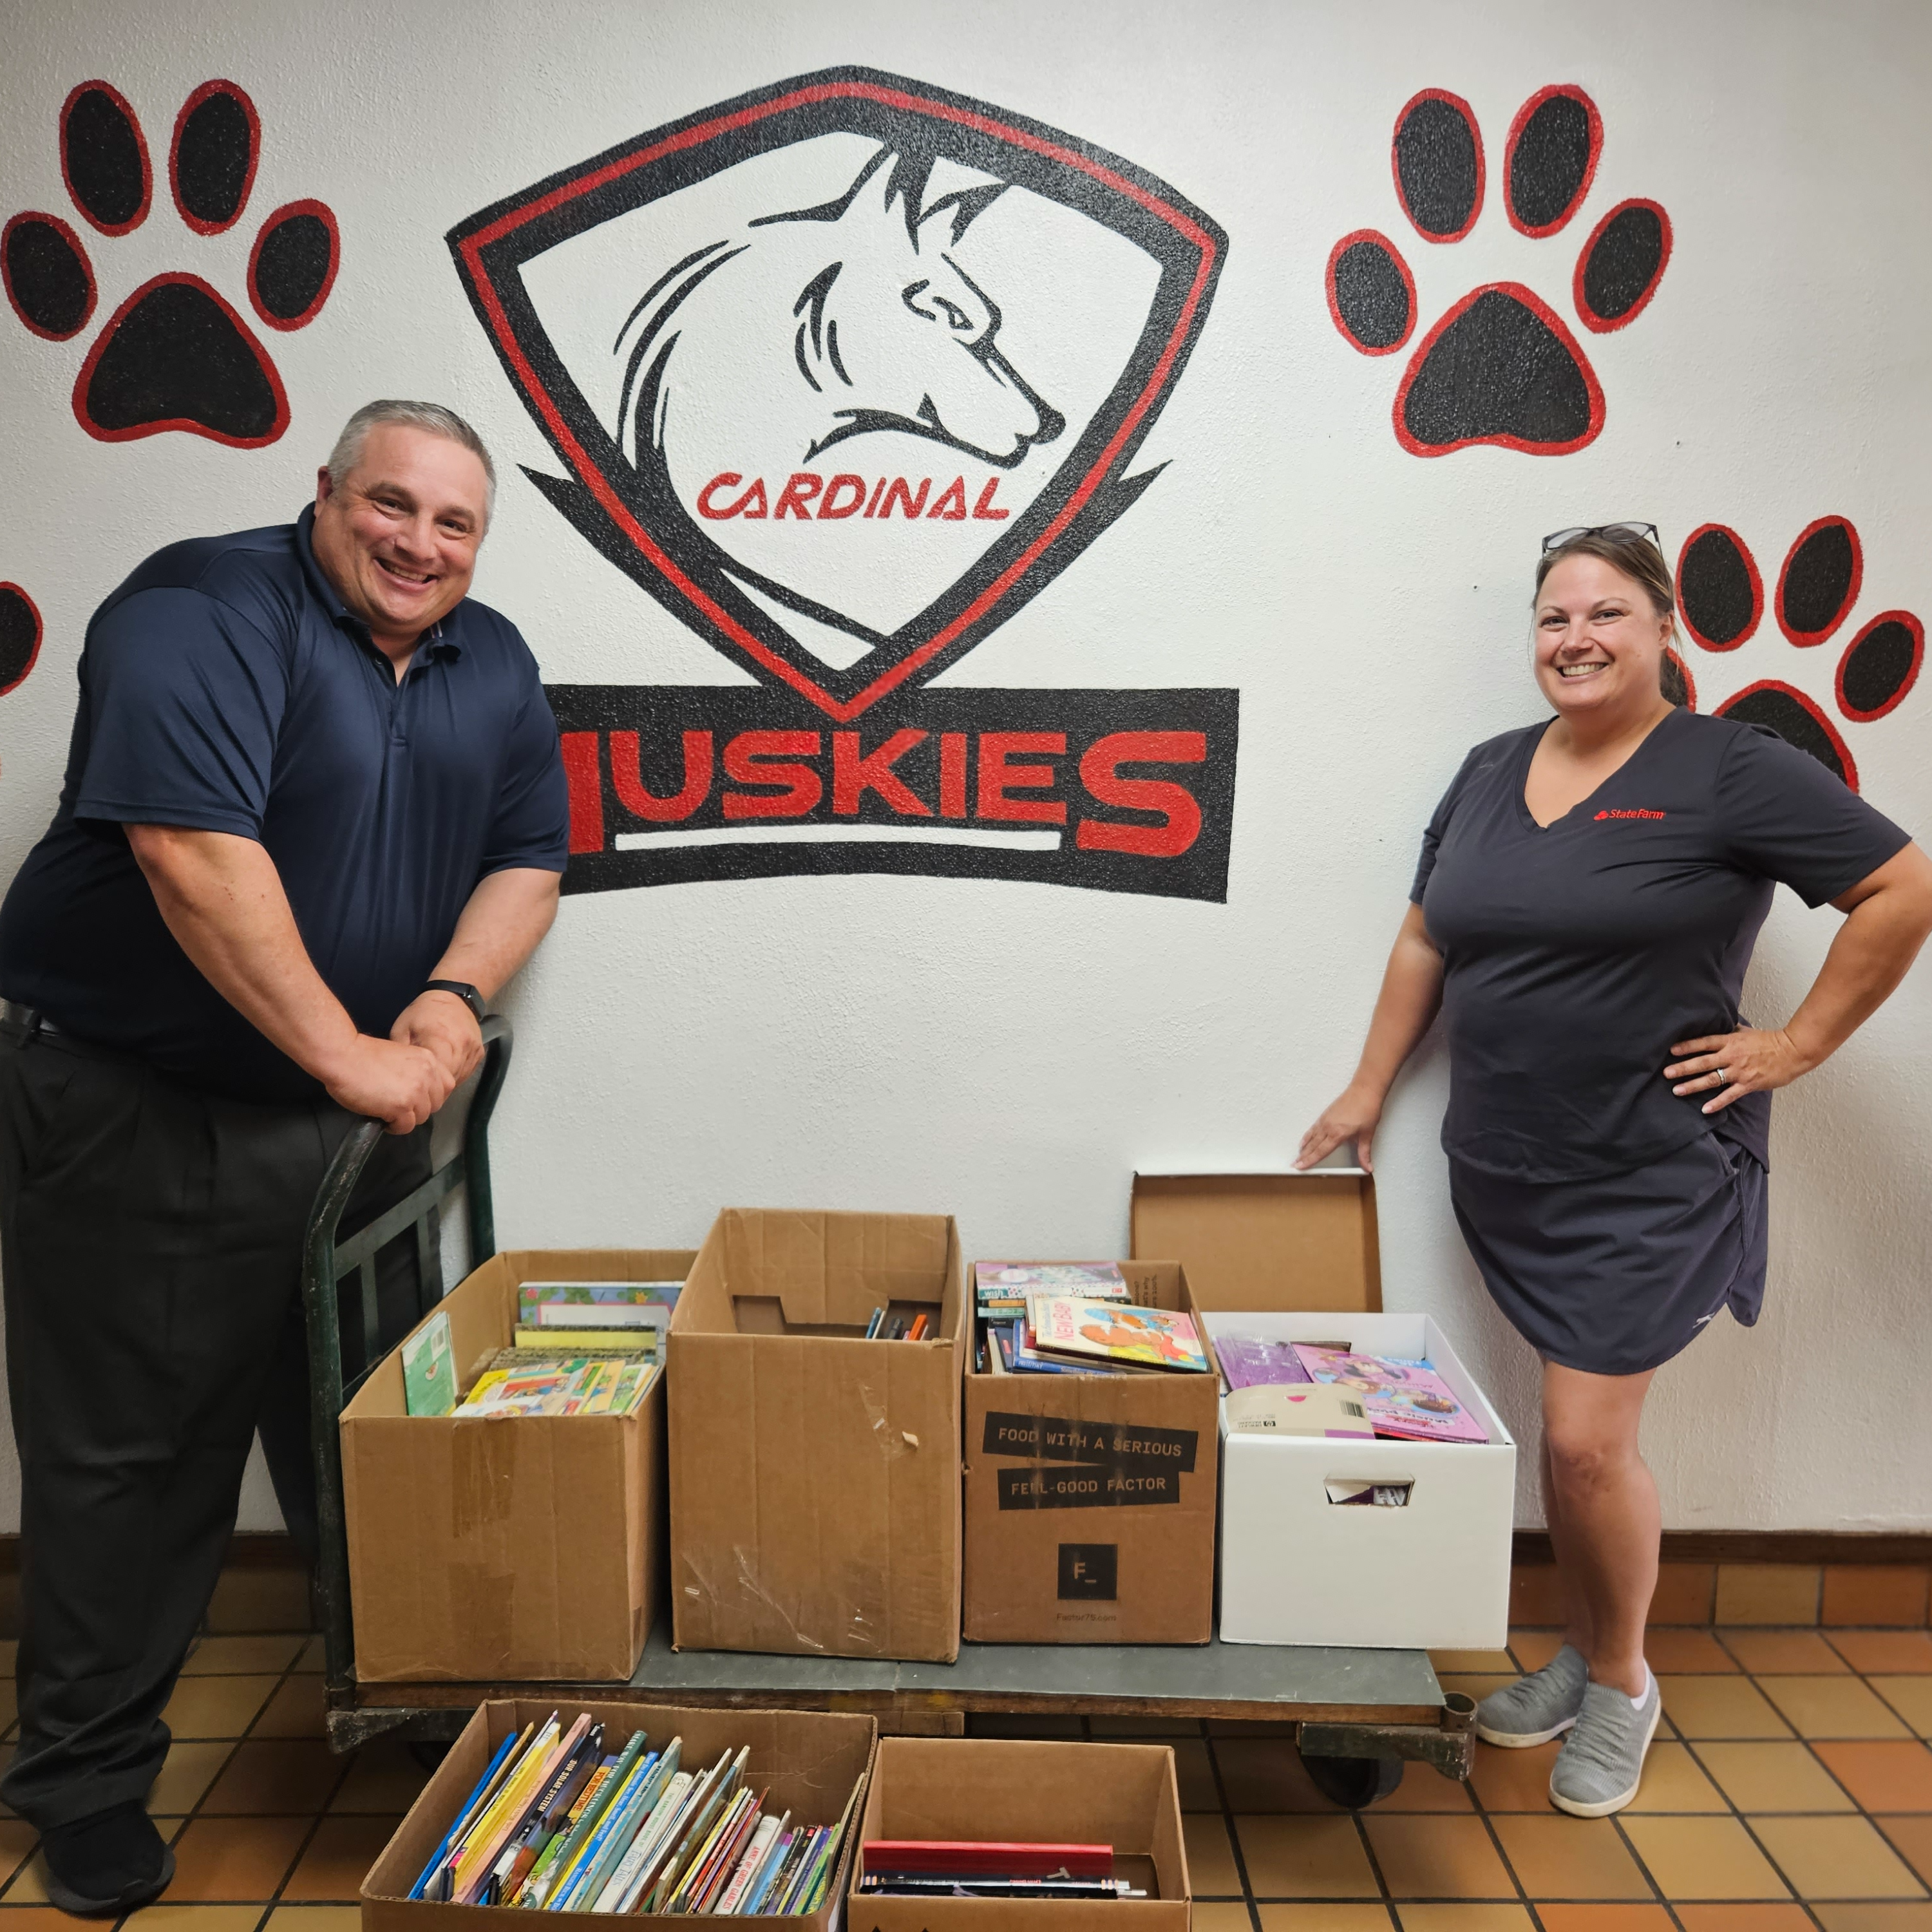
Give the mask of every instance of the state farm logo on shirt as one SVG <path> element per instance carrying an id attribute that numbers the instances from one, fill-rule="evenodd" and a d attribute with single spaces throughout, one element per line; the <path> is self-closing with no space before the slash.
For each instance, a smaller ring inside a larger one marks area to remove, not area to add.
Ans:
<path id="1" fill-rule="evenodd" d="M 1668 815 L 1664 811 L 1646 808 L 1610 808 L 1600 810 L 1593 816 L 1595 821 L 1624 820 L 1662 820 Z"/>
<path id="2" fill-rule="evenodd" d="M 1204 322 L 1227 242 L 1220 228 L 1162 181 L 1070 135 L 924 84 L 852 68 L 784 81 L 644 134 L 470 217 L 448 238 L 478 317 L 567 474 L 531 478 L 580 535 L 758 685 L 553 686 L 573 794 L 572 890 L 776 873 L 884 870 L 1012 877 L 1216 899 L 1225 898 L 1239 703 L 1236 692 L 930 688 L 1134 505 L 1156 473 L 1127 474 Z"/>

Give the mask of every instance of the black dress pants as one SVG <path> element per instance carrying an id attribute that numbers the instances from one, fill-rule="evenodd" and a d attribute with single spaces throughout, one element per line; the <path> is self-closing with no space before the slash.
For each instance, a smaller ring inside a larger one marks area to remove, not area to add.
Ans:
<path id="1" fill-rule="evenodd" d="M 43 1830 L 146 1795 L 170 1742 L 160 1714 L 218 1579 L 235 1517 L 244 1465 L 259 1424 L 292 1534 L 314 1545 L 305 1348 L 299 1291 L 302 1237 L 318 1184 L 353 1118 L 331 1102 L 256 1106 L 193 1092 L 132 1061 L 44 1033 L 0 1035 L 0 1273 L 4 1274 L 8 1387 L 22 1473 L 22 1633 L 17 1661 L 21 1739 L 0 1798 Z M 428 1176 L 428 1129 L 380 1144 L 343 1226 L 368 1221 Z M 388 1338 L 415 1319 L 412 1244 L 396 1244 L 379 1294 Z"/>

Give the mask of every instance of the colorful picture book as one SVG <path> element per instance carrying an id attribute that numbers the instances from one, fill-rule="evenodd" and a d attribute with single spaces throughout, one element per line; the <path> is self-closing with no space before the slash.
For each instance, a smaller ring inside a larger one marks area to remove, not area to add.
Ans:
<path id="1" fill-rule="evenodd" d="M 1042 1358 L 1084 1365 L 1098 1362 L 1130 1371 L 1207 1372 L 1208 1358 L 1189 1316 L 1178 1312 L 1069 1296 L 1034 1295 L 1028 1303 L 1028 1324 L 1030 1345 Z"/>
<path id="2" fill-rule="evenodd" d="M 459 1419 L 632 1414 L 640 1406 L 661 1370 L 656 1362 L 617 1357 L 532 1358 L 516 1351 L 506 1351 L 488 1368 L 452 1412 Z"/>
<path id="3" fill-rule="evenodd" d="M 1339 1384 L 1358 1394 L 1377 1435 L 1402 1439 L 1483 1443 L 1488 1440 L 1485 1430 L 1467 1411 L 1427 1360 L 1398 1358 L 1300 1343 L 1294 1345 L 1302 1364 L 1315 1382 Z"/>
<path id="4" fill-rule="evenodd" d="M 724 1752 L 708 1768 L 682 1763 L 682 1738 L 674 1736 L 658 1750 L 639 1730 L 615 1753 L 607 1753 L 605 1728 L 584 1714 L 566 1729 L 555 1713 L 502 1744 L 410 1891 L 411 1899 L 554 1911 L 743 1916 L 808 1914 L 820 1907 L 832 1886 L 859 1791 L 856 1786 L 836 1825 L 815 1824 L 765 1810 L 766 1790 L 754 1790 L 746 1776 L 748 1747 Z"/>
<path id="5" fill-rule="evenodd" d="M 562 1311 L 573 1308 L 598 1308 L 605 1311 L 595 1319 L 608 1326 L 629 1325 L 634 1318 L 613 1311 L 629 1308 L 674 1309 L 683 1284 L 678 1282 L 527 1282 L 518 1285 L 518 1324 L 546 1326 L 572 1319 Z"/>
<path id="6" fill-rule="evenodd" d="M 1023 1312 L 1028 1295 L 1042 1293 L 1083 1297 L 1088 1299 L 1131 1300 L 1131 1292 L 1118 1264 L 1112 1262 L 1051 1264 L 983 1262 L 975 1264 L 976 1304 L 981 1315 L 995 1318 Z"/>
<path id="7" fill-rule="evenodd" d="M 448 1415 L 456 1406 L 457 1395 L 449 1320 L 447 1312 L 439 1309 L 417 1332 L 404 1340 L 400 1350 L 406 1414 L 411 1417 Z"/>
<path id="8" fill-rule="evenodd" d="M 1124 1372 L 1111 1364 L 1096 1360 L 1078 1363 L 1054 1360 L 1042 1356 L 1028 1345 L 1024 1318 L 1006 1322 L 987 1324 L 988 1372 L 998 1374 L 1111 1374 Z"/>

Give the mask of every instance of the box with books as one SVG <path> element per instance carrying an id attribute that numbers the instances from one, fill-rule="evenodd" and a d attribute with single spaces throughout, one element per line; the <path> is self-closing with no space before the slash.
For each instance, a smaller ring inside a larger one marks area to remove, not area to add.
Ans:
<path id="1" fill-rule="evenodd" d="M 980 1262 L 974 1269 L 983 1315 L 964 1378 L 965 1636 L 976 1642 L 1204 1643 L 1211 1638 L 1219 1442 L 1212 1349 L 1201 1340 L 1186 1276 L 1178 1263 L 1152 1260 L 1101 1262 Z M 988 1287 L 1021 1289 L 1018 1317 L 987 1296 Z M 1103 1270 L 1118 1292 L 1094 1295 Z"/>
<path id="2" fill-rule="evenodd" d="M 1060 1928 L 1060 1932 L 1185 1932 L 1191 1921 L 1191 1898 L 1172 1751 L 1165 1745 L 887 1737 L 880 1741 L 860 1820 L 848 1904 L 848 1932 L 967 1932 L 967 1928 Z"/>
<path id="3" fill-rule="evenodd" d="M 1372 1180 L 1359 1168 L 1326 1166 L 1299 1174 L 1136 1176 L 1132 1217 L 1136 1248 L 1181 1255 L 1228 1389 L 1222 1400 L 1220 1636 L 1229 1642 L 1419 1648 L 1496 1648 L 1505 1640 L 1516 1454 L 1508 1430 L 1432 1316 L 1384 1312 Z"/>
<path id="4" fill-rule="evenodd" d="M 665 1407 L 661 1336 L 694 1255 L 686 1250 L 500 1252 L 460 1283 L 373 1372 L 344 1410 L 340 1429 L 357 1674 L 363 1682 L 627 1678 L 641 1653 L 665 1588 L 667 1532 Z M 584 1307 L 616 1324 L 598 1330 L 546 1322 L 544 1311 Z M 568 1348 L 531 1347 L 527 1336 L 569 1335 Z"/>
<path id="5" fill-rule="evenodd" d="M 961 1572 L 960 1366 L 970 1321 L 958 1236 L 950 1216 L 726 1209 L 713 1224 L 680 1297 L 668 1341 L 674 1633 L 677 1647 L 946 1661 L 958 1654 Z"/>
<path id="6" fill-rule="evenodd" d="M 484 1926 L 512 1912 L 623 1913 L 632 1924 L 668 1926 L 694 1916 L 776 1919 L 824 1932 L 838 1922 L 877 1736 L 873 1719 L 850 1714 L 501 1700 L 482 1704 L 368 1874 L 360 1893 L 364 1932 L 424 1932 L 433 1920 Z"/>

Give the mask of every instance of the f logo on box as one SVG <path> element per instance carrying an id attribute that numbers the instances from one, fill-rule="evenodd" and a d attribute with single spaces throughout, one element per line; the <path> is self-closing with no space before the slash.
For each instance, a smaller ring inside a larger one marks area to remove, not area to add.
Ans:
<path id="1" fill-rule="evenodd" d="M 1064 1600 L 1094 1600 L 1111 1601 L 1116 1600 L 1118 1582 L 1118 1546 L 1114 1544 L 1061 1544 L 1058 1551 L 1058 1598 Z"/>

